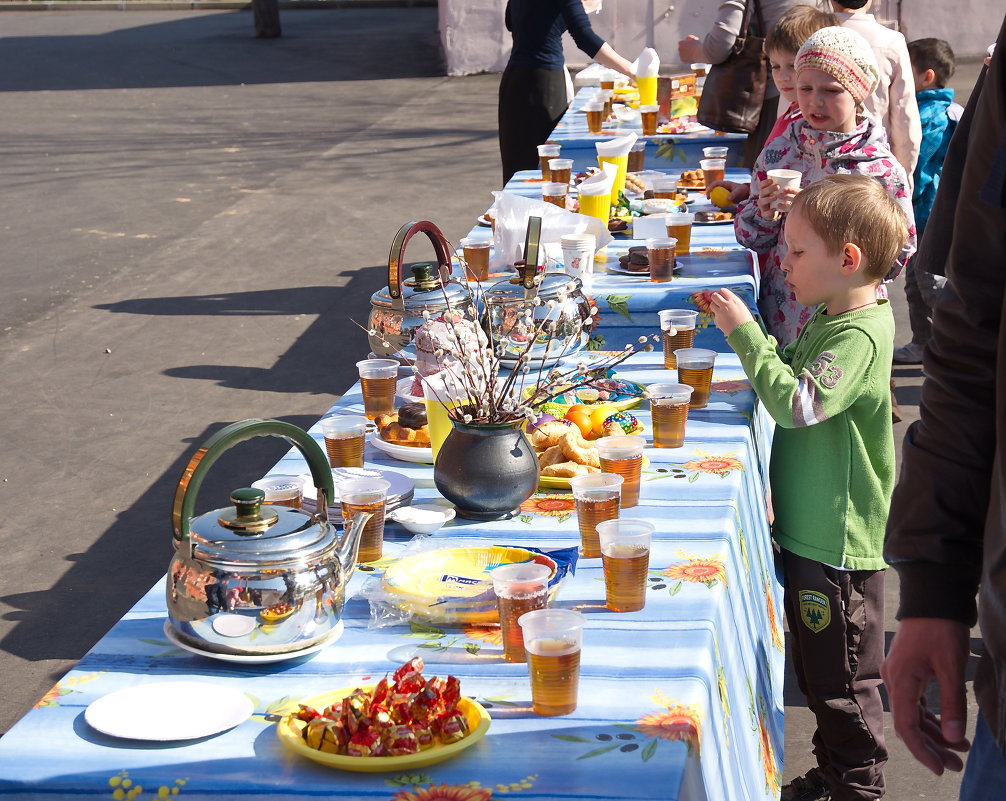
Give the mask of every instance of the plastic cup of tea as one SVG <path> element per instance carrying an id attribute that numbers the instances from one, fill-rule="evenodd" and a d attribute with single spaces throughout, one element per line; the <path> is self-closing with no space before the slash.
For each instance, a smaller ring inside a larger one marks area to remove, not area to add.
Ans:
<path id="1" fill-rule="evenodd" d="M 569 184 L 573 165 L 573 159 L 556 159 L 554 158 L 549 160 L 549 166 L 552 182 L 557 183 Z"/>
<path id="2" fill-rule="evenodd" d="M 623 477 L 620 507 L 622 509 L 637 506 L 639 499 L 640 481 L 644 444 L 642 437 L 626 435 L 601 437 L 596 442 L 600 464 L 600 468 L 603 473 L 614 473 Z"/>
<path id="3" fill-rule="evenodd" d="M 580 279 L 584 288 L 589 289 L 592 283 L 596 242 L 596 237 L 592 234 L 565 234 L 560 237 L 560 244 L 563 258 L 564 272 L 571 277 Z"/>
<path id="4" fill-rule="evenodd" d="M 251 487 L 262 490 L 265 494 L 264 503 L 271 505 L 280 505 L 298 509 L 302 507 L 303 493 L 303 484 L 297 477 L 287 476 L 271 476 L 252 482 Z"/>
<path id="5" fill-rule="evenodd" d="M 680 383 L 693 387 L 693 392 L 690 403 L 692 409 L 704 408 L 708 403 L 711 388 L 712 376 L 716 355 L 716 351 L 700 348 L 687 348 L 675 350 L 675 355 L 677 363 L 678 379 Z"/>
<path id="6" fill-rule="evenodd" d="M 590 133 L 597 134 L 601 133 L 603 127 L 604 117 L 604 104 L 603 100 L 592 100 L 584 105 L 583 108 L 586 115 L 588 130 Z"/>
<path id="7" fill-rule="evenodd" d="M 640 114 L 642 133 L 645 136 L 652 136 L 656 134 L 659 105 L 653 104 L 648 105 L 641 105 L 637 108 Z"/>
<path id="8" fill-rule="evenodd" d="M 597 534 L 597 525 L 606 520 L 617 518 L 620 510 L 623 476 L 612 473 L 595 473 L 571 477 L 570 485 L 575 502 L 581 541 L 581 556 L 588 558 L 597 558 L 601 556 L 600 546 Z"/>
<path id="9" fill-rule="evenodd" d="M 561 146 L 557 144 L 543 144 L 537 146 L 540 166 L 543 180 L 547 181 L 551 181 L 551 174 L 548 163 L 550 159 L 558 158 L 561 150 Z"/>
<path id="10" fill-rule="evenodd" d="M 630 149 L 628 156 L 627 171 L 631 173 L 636 173 L 644 171 L 645 157 L 646 141 L 637 140 Z"/>
<path id="11" fill-rule="evenodd" d="M 698 311 L 688 310 L 671 309 L 658 311 L 658 317 L 662 334 L 664 365 L 665 369 L 677 369 L 677 362 L 674 354 L 677 349 L 689 348 L 693 347 L 698 317 Z"/>
<path id="12" fill-rule="evenodd" d="M 353 467 L 363 468 L 364 464 L 365 435 L 369 422 L 366 416 L 352 415 L 335 415 L 324 418 L 320 421 L 330 465 L 332 468 Z"/>
<path id="13" fill-rule="evenodd" d="M 361 381 L 362 392 L 366 416 L 372 420 L 382 414 L 392 414 L 395 409 L 394 403 L 399 365 L 399 361 L 392 359 L 367 359 L 356 363 Z"/>
<path id="14" fill-rule="evenodd" d="M 511 662 L 526 662 L 526 655 L 522 632 L 518 620 L 523 614 L 538 609 L 544 609 L 547 605 L 547 588 L 551 570 L 547 565 L 535 563 L 525 563 L 500 566 L 490 571 L 496 598 L 504 650 L 504 660 Z"/>
<path id="15" fill-rule="evenodd" d="M 726 163 L 725 158 L 714 158 L 712 159 L 702 159 L 699 163 L 700 168 L 703 172 L 705 186 L 710 186 L 713 182 L 724 180 Z"/>
<path id="16" fill-rule="evenodd" d="M 648 574 L 651 539 L 655 526 L 647 521 L 627 518 L 607 521 L 598 525 L 604 577 L 607 609 L 617 612 L 637 611 L 644 608 Z"/>
<path id="17" fill-rule="evenodd" d="M 678 183 L 678 177 L 671 175 L 659 175 L 652 178 L 654 198 L 666 198 L 670 199 L 674 198 L 677 193 Z"/>
<path id="18" fill-rule="evenodd" d="M 695 217 L 694 213 L 688 212 L 672 212 L 665 215 L 665 224 L 668 237 L 674 238 L 677 242 L 675 251 L 676 255 L 687 255 L 690 251 L 690 244 L 693 224 Z"/>
<path id="19" fill-rule="evenodd" d="M 577 702 L 582 634 L 585 618 L 581 613 L 572 610 L 547 608 L 531 611 L 521 616 L 518 621 L 523 633 L 524 646 L 527 653 L 533 709 L 536 714 L 544 716 L 555 716 L 568 714 L 576 710 Z"/>
<path id="20" fill-rule="evenodd" d="M 663 448 L 678 448 L 684 445 L 687 418 L 693 387 L 677 383 L 660 383 L 649 385 L 646 389 L 646 394 L 649 400 L 653 433 L 653 446 Z"/>
<path id="21" fill-rule="evenodd" d="M 490 250 L 493 242 L 486 238 L 467 237 L 460 240 L 460 244 L 463 250 L 464 259 L 467 266 L 465 279 L 469 282 L 482 282 L 488 280 L 489 274 Z"/>
<path id="22" fill-rule="evenodd" d="M 569 187 L 568 183 L 550 182 L 546 182 L 542 184 L 542 200 L 563 209 L 566 207 L 566 198 L 568 193 Z"/>
<path id="23" fill-rule="evenodd" d="M 371 513 L 371 517 L 364 527 L 360 540 L 357 562 L 372 562 L 382 558 L 387 492 L 391 482 L 378 478 L 361 477 L 339 481 L 337 485 L 344 520 L 347 526 L 356 514 Z"/>
<path id="24" fill-rule="evenodd" d="M 655 282 L 666 282 L 672 280 L 675 263 L 676 239 L 668 237 L 646 239 L 647 253 L 650 270 L 650 281 Z"/>
<path id="25" fill-rule="evenodd" d="M 727 159 L 729 152 L 729 147 L 720 146 L 703 147 L 703 156 L 707 159 Z"/>

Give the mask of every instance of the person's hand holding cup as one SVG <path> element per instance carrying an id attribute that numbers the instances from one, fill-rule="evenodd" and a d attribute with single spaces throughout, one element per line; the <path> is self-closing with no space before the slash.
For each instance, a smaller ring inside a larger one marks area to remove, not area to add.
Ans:
<path id="1" fill-rule="evenodd" d="M 762 183 L 763 188 L 768 181 L 772 189 L 771 201 L 768 208 L 763 208 L 760 202 L 759 207 L 762 211 L 762 216 L 769 220 L 778 220 L 781 214 L 789 213 L 794 197 L 799 193 L 802 175 L 799 171 L 786 169 L 775 169 L 767 171 L 767 181 Z"/>

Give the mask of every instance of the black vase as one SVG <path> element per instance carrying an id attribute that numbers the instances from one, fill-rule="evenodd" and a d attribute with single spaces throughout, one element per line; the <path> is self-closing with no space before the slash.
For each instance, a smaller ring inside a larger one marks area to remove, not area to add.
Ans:
<path id="1" fill-rule="evenodd" d="M 434 469 L 434 479 L 438 492 L 455 505 L 458 516 L 478 520 L 494 520 L 512 515 L 537 489 L 539 478 L 539 464 L 534 450 L 521 428 L 522 420 L 501 424 L 468 424 L 452 420 L 452 429 L 439 450 Z"/>

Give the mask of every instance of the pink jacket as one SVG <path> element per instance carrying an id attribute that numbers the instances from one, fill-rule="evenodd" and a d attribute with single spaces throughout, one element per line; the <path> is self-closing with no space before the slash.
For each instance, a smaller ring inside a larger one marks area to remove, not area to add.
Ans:
<path id="1" fill-rule="evenodd" d="M 794 169 L 804 174 L 800 185 L 804 187 L 829 174 L 862 174 L 875 177 L 905 212 L 909 228 L 909 241 L 885 278 L 888 282 L 897 277 L 916 248 L 916 233 L 910 192 L 905 171 L 889 150 L 884 130 L 868 118 L 861 118 L 855 130 L 849 133 L 817 132 L 802 118 L 790 124 L 782 135 L 768 142 L 756 161 L 752 176 L 750 197 L 740 203 L 735 219 L 735 233 L 739 243 L 763 255 L 759 307 L 767 328 L 783 347 L 795 338 L 814 310 L 798 303 L 786 284 L 780 265 L 786 253 L 786 245 L 781 234 L 785 218 L 773 221 L 764 219 L 758 211 L 758 187 L 769 169 Z"/>

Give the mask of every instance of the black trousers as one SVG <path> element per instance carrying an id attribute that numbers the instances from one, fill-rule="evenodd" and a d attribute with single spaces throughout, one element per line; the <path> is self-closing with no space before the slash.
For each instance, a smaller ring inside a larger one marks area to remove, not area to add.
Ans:
<path id="1" fill-rule="evenodd" d="M 535 169 L 539 167 L 537 146 L 545 142 L 568 107 L 565 77 L 562 70 L 553 70 L 509 64 L 502 74 L 499 91 L 498 122 L 504 184 L 519 170 Z"/>
<path id="2" fill-rule="evenodd" d="M 885 650 L 884 609 L 884 571 L 842 571 L 783 550 L 779 553 L 785 582 L 785 610 L 793 644 L 792 657 L 798 683 L 817 719 L 817 730 L 813 737 L 813 752 L 817 759 L 820 773 L 832 788 L 832 801 L 858 801 L 883 797 L 885 786 L 883 769 L 888 757 L 884 737 L 880 669 Z"/>

